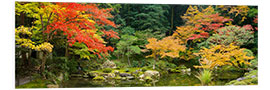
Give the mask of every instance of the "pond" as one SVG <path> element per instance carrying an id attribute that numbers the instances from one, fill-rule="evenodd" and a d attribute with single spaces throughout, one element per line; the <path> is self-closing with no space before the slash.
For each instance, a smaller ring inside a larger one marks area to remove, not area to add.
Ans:
<path id="1" fill-rule="evenodd" d="M 190 73 L 192 74 L 187 74 L 175 73 L 165 74 L 161 75 L 160 79 L 156 82 L 144 82 L 134 79 L 136 80 L 124 80 L 126 81 L 120 80 L 101 81 L 99 81 L 93 80 L 89 78 L 84 78 L 76 77 L 71 78 L 67 81 L 63 83 L 60 86 L 63 88 L 78 88 L 97 87 L 136 87 L 155 86 L 200 86 L 200 81 L 195 76 L 195 72 Z M 217 74 L 218 77 L 214 77 L 213 81 L 213 85 L 224 85 L 231 80 L 235 79 L 242 76 L 243 75 L 242 73 L 234 72 L 229 72 L 225 74 L 223 73 Z"/>

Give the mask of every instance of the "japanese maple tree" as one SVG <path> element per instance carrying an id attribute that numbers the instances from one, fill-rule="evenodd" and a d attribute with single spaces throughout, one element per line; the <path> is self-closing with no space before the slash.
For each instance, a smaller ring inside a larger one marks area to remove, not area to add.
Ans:
<path id="1" fill-rule="evenodd" d="M 99 6 L 95 4 L 73 3 L 54 3 L 58 6 L 54 8 L 52 8 L 52 13 L 56 16 L 54 16 L 52 21 L 46 28 L 45 33 L 47 33 L 47 39 L 51 39 L 58 35 L 63 36 L 67 39 L 69 46 L 72 46 L 75 42 L 84 43 L 88 48 L 90 52 L 92 52 L 100 57 L 100 53 L 105 53 L 105 54 L 109 51 L 113 51 L 113 47 L 104 45 L 104 43 L 106 43 L 102 38 L 102 37 L 113 38 L 118 38 L 117 33 L 112 30 L 107 31 L 102 27 L 106 25 L 109 26 L 115 27 L 117 26 L 113 22 L 108 19 L 113 17 L 110 13 L 111 9 L 101 9 L 97 7 Z M 44 6 L 45 9 L 48 6 Z"/>

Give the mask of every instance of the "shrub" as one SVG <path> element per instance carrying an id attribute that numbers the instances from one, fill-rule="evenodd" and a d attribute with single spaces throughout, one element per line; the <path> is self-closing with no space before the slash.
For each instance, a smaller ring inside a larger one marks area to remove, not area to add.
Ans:
<path id="1" fill-rule="evenodd" d="M 222 28 L 221 28 L 217 30 L 217 33 L 212 36 L 207 39 L 207 42 L 211 45 L 229 45 L 230 43 L 234 43 L 235 45 L 240 46 L 254 43 L 254 42 L 253 38 L 254 40 L 253 30 L 252 32 L 249 28 L 236 26 L 227 26 Z"/>
<path id="2" fill-rule="evenodd" d="M 140 67 L 139 62 L 137 61 L 132 61 L 132 67 Z"/>
<path id="3" fill-rule="evenodd" d="M 202 70 L 204 71 L 200 71 L 200 74 L 199 72 L 197 76 L 196 74 L 196 76 L 200 81 L 202 85 L 209 85 L 212 79 L 212 71 L 211 71 L 207 69 Z"/>
<path id="4" fill-rule="evenodd" d="M 254 59 L 254 57 L 252 56 L 247 56 L 247 52 L 244 52 L 245 49 L 238 46 L 233 45 L 233 43 L 229 44 L 231 45 L 215 45 L 210 47 L 210 49 L 206 48 L 201 49 L 199 53 L 195 53 L 196 55 L 201 56 L 200 62 L 201 66 L 193 66 L 196 68 L 208 68 L 213 69 L 214 67 L 221 66 L 226 66 L 226 65 L 238 67 L 244 66 L 246 63 L 246 65 L 250 65 L 249 59 L 250 60 Z"/>
<path id="5" fill-rule="evenodd" d="M 143 67 L 142 69 L 142 73 L 143 72 L 147 71 L 147 67 Z"/>
<path id="6" fill-rule="evenodd" d="M 110 73 L 112 70 L 113 69 L 107 68 L 106 68 L 102 71 L 105 73 Z"/>
<path id="7" fill-rule="evenodd" d="M 115 63 L 117 67 L 117 68 L 121 69 L 119 68 L 123 68 L 127 67 L 127 64 L 120 62 L 122 61 L 115 61 L 117 60 L 113 61 Z"/>
<path id="8" fill-rule="evenodd" d="M 127 68 L 126 67 L 125 72 L 129 72 L 131 71 Z"/>

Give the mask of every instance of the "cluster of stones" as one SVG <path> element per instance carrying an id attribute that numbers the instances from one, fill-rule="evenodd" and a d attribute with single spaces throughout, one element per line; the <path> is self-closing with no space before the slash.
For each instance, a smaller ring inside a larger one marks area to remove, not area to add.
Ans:
<path id="1" fill-rule="evenodd" d="M 157 71 L 152 70 L 148 70 L 144 72 L 143 73 L 142 69 L 139 69 L 135 71 L 131 72 L 120 72 L 120 70 L 115 70 L 116 66 L 117 65 L 113 62 L 108 60 L 107 61 L 103 63 L 102 68 L 105 69 L 109 68 L 113 71 L 107 73 L 105 72 L 96 71 L 92 71 L 84 73 L 84 75 L 81 75 L 82 77 L 87 78 L 92 78 L 94 80 L 131 80 L 138 79 L 142 81 L 153 81 L 153 80 L 157 81 L 159 79 L 160 75 L 161 74 Z"/>
<path id="2" fill-rule="evenodd" d="M 191 69 L 186 67 L 184 65 L 173 69 L 169 69 L 168 72 L 173 73 L 180 73 L 187 74 L 191 74 Z"/>

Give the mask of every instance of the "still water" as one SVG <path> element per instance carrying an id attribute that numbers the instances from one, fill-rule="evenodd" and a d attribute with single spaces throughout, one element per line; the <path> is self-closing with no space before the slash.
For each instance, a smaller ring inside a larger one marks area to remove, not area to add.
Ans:
<path id="1" fill-rule="evenodd" d="M 74 78 L 70 78 L 70 80 L 64 82 L 61 86 L 63 88 L 78 88 L 97 87 L 137 87 L 156 86 L 198 86 L 200 85 L 200 81 L 194 76 L 194 72 L 189 75 L 187 74 L 173 73 L 171 74 L 165 74 L 161 75 L 160 79 L 156 82 L 143 82 L 136 79 L 134 80 L 124 80 L 126 81 L 120 80 L 101 81 L 96 81 L 89 78 L 78 78 L 80 77 Z M 213 81 L 213 85 L 224 85 L 231 80 L 235 79 L 241 76 L 241 74 L 237 73 L 228 74 L 227 72 L 227 75 L 231 75 L 233 74 L 236 76 L 229 78 L 231 79 L 219 79 L 218 77 L 214 77 Z M 221 76 L 223 77 L 224 75 L 218 75 L 216 76 Z"/>

